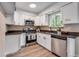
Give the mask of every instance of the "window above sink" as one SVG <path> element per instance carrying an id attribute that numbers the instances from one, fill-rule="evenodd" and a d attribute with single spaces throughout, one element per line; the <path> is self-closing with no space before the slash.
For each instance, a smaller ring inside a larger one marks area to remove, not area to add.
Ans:
<path id="1" fill-rule="evenodd" d="M 60 11 L 56 11 L 58 12 L 54 12 L 48 15 L 49 23 L 49 27 L 58 28 L 65 26 L 63 25 L 62 14 Z"/>

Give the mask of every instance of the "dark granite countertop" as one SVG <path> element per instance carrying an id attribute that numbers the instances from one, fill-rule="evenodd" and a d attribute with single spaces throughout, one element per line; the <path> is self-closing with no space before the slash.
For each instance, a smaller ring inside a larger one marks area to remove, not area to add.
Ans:
<path id="1" fill-rule="evenodd" d="M 67 38 L 76 38 L 77 36 L 70 35 L 60 34 L 62 35 L 52 34 L 51 35 L 52 38 L 56 38 L 60 39 L 67 40 Z"/>
<path id="2" fill-rule="evenodd" d="M 64 40 L 67 40 L 67 38 L 77 38 L 75 37 L 79 36 L 79 33 L 76 34 L 76 32 L 72 33 L 74 32 L 61 32 L 61 35 L 58 35 L 57 32 L 50 32 L 46 31 L 42 31 L 38 33 L 42 33 L 51 35 L 52 38 L 56 38 Z"/>
<path id="3" fill-rule="evenodd" d="M 68 36 L 70 38 L 77 38 L 75 37 L 79 36 L 79 32 L 66 32 L 62 31 L 61 34 L 62 35 L 55 34 L 58 32 L 56 31 L 50 31 L 44 30 L 40 30 L 39 34 L 40 33 L 50 34 L 52 38 L 57 38 L 65 40 L 67 40 Z M 8 31 L 7 30 L 6 35 L 17 35 L 23 33 L 37 33 L 36 30 L 30 30 L 29 32 L 24 30 L 11 30 L 13 31 Z"/>
<path id="4" fill-rule="evenodd" d="M 27 31 L 23 30 L 10 30 L 6 32 L 6 35 L 16 35 L 24 33 L 36 33 L 36 31 L 34 30 Z"/>
<path id="5" fill-rule="evenodd" d="M 6 35 L 18 35 L 24 32 L 22 31 L 18 30 L 20 31 L 8 31 L 7 30 Z"/>

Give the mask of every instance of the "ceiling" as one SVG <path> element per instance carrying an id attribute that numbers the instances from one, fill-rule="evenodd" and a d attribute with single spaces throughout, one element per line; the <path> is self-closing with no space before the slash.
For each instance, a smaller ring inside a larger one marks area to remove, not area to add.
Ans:
<path id="1" fill-rule="evenodd" d="M 56 3 L 54 2 L 17 2 L 16 5 L 16 9 L 24 10 L 25 11 L 35 13 L 39 13 L 43 11 L 47 8 Z M 37 5 L 37 7 L 35 8 L 30 8 L 29 5 L 33 3 Z"/>
<path id="2" fill-rule="evenodd" d="M 28 12 L 29 12 L 37 14 L 43 11 L 49 7 L 55 4 L 57 2 L 0 2 L 0 6 L 2 6 L 2 8 L 3 8 L 5 13 L 8 14 L 13 14 L 16 8 L 17 9 L 22 10 Z M 37 7 L 35 8 L 30 8 L 29 5 L 30 4 L 33 3 L 37 5 Z"/>

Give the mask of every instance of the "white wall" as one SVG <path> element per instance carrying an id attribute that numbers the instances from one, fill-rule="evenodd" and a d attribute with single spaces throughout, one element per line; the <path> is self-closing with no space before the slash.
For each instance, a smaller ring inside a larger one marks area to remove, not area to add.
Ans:
<path id="1" fill-rule="evenodd" d="M 5 15 L 5 13 L 2 7 L 0 5 L 0 12 L 4 13 L 2 14 Z"/>
<path id="2" fill-rule="evenodd" d="M 5 23 L 6 20 L 3 14 L 0 12 L 0 57 L 1 57 L 5 56 L 4 52 L 5 54 L 5 34 L 6 30 Z"/>
<path id="3" fill-rule="evenodd" d="M 13 15 L 6 15 L 6 24 L 14 24 L 14 20 Z"/>
<path id="4" fill-rule="evenodd" d="M 13 15 L 9 15 L 5 13 L 4 9 L 0 6 L 0 10 L 6 18 L 6 24 L 13 24 L 14 23 L 13 19 Z"/>

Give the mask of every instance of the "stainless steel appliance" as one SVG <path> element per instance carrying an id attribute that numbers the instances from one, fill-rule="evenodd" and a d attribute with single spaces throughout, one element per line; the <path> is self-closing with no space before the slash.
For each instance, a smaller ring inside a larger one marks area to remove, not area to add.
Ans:
<path id="1" fill-rule="evenodd" d="M 67 44 L 66 46 L 67 42 L 68 41 L 56 38 L 52 38 L 52 52 L 59 56 L 64 57 L 68 56 L 67 55 Z"/>
<path id="2" fill-rule="evenodd" d="M 25 23 L 25 25 L 34 25 L 34 21 L 32 20 L 26 20 Z"/>
<path id="3" fill-rule="evenodd" d="M 27 33 L 26 36 L 26 47 L 28 43 L 35 42 L 36 40 L 36 34 L 34 33 Z"/>

